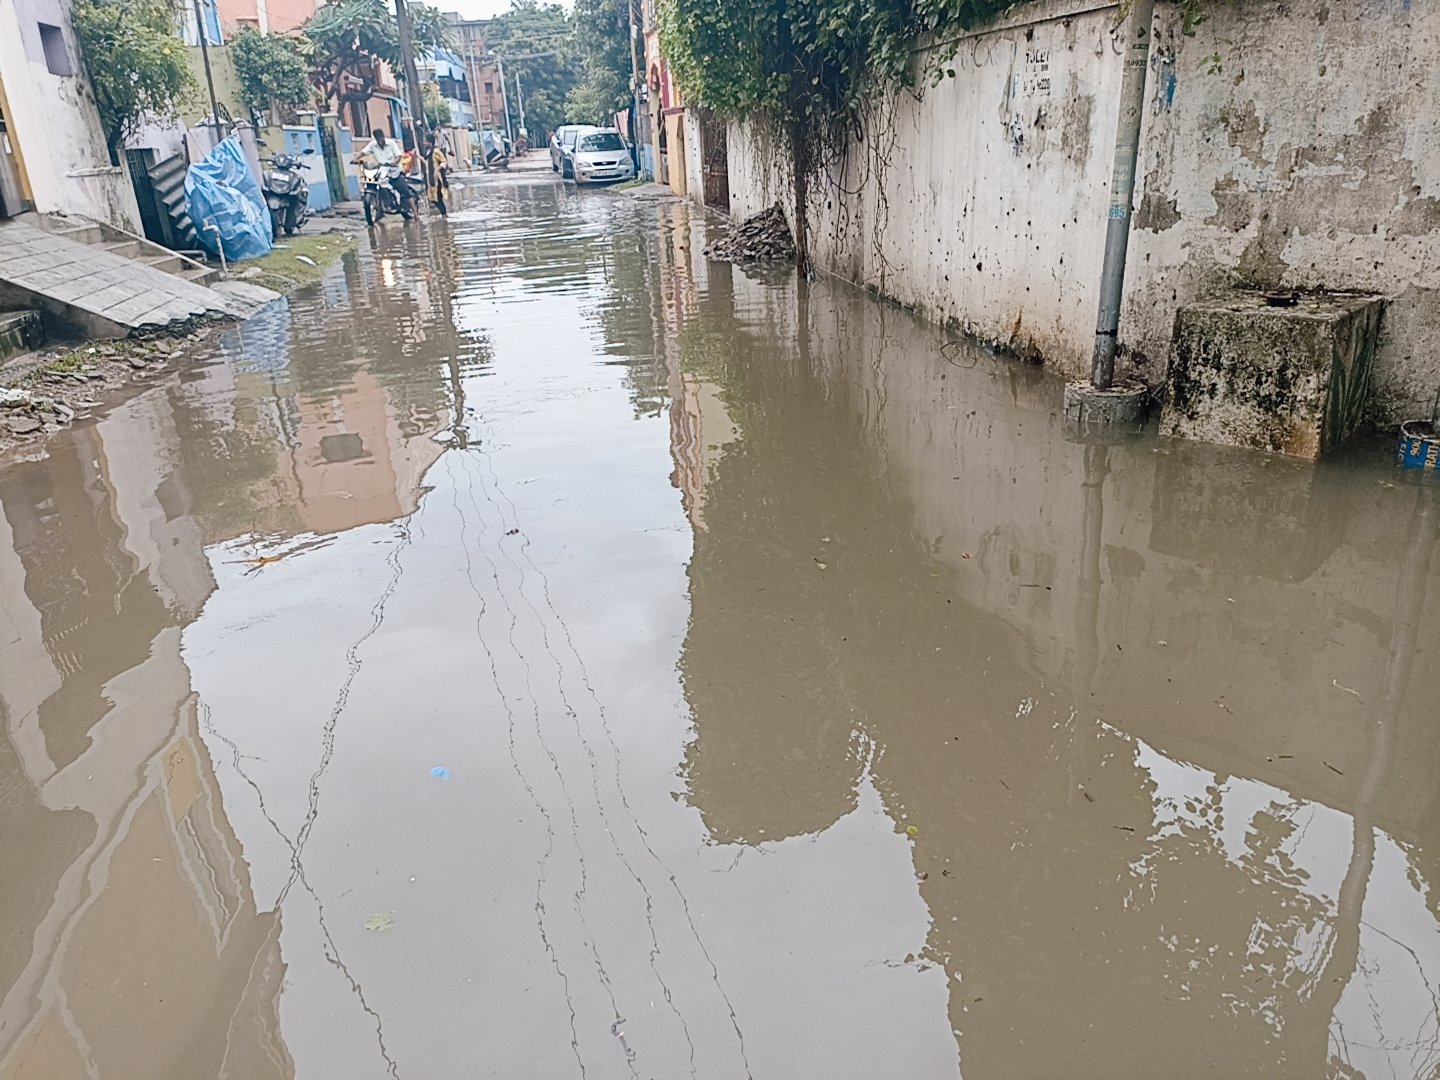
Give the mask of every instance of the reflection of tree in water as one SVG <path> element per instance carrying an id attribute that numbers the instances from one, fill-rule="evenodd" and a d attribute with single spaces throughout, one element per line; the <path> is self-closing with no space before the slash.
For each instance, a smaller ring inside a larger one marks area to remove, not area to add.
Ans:
<path id="1" fill-rule="evenodd" d="M 451 363 L 467 366 L 489 362 L 489 342 L 456 326 L 451 300 L 457 275 L 458 255 L 448 233 L 429 231 L 400 238 L 382 237 L 371 260 L 348 254 L 342 264 L 345 287 L 339 308 L 317 308 L 320 296 L 305 295 L 294 315 L 289 374 L 296 394 L 313 397 L 333 396 L 352 384 L 355 373 L 363 369 L 383 384 L 402 417 L 412 409 L 440 413 L 449 407 L 444 366 Z"/>
<path id="2" fill-rule="evenodd" d="M 640 230 L 628 228 L 605 234 L 591 243 L 589 254 L 606 275 L 611 294 L 597 311 L 602 337 L 602 350 L 611 358 L 608 362 L 623 365 L 623 380 L 637 417 L 661 415 L 668 397 L 666 351 L 670 346 L 659 307 L 663 304 L 661 253 L 666 237 L 650 227 Z"/>
<path id="3" fill-rule="evenodd" d="M 886 437 L 885 384 L 864 392 L 884 339 L 924 356 L 932 344 L 902 317 L 828 299 L 805 306 L 796 330 L 762 316 L 744 337 L 720 330 L 730 315 L 707 312 L 680 337 L 682 369 L 714 382 L 743 438 L 713 465 L 690 568 L 692 616 L 680 668 L 696 731 L 684 768 L 687 791 L 715 841 L 752 844 L 821 831 L 856 806 L 856 786 L 866 768 L 896 820 L 920 823 L 914 858 L 933 921 L 927 952 L 951 973 L 950 1010 L 966 1069 L 980 1075 L 1326 1075 L 1334 994 L 1356 971 L 1335 932 L 1343 918 L 1299 855 L 1317 813 L 1331 824 L 1345 818 L 1274 788 L 1170 760 L 1130 735 L 1092 720 L 1100 706 L 1051 681 L 1032 639 L 995 614 L 972 604 L 951 583 L 958 568 L 937 557 L 915 523 L 901 475 L 925 472 L 927 462 L 896 458 L 900 444 Z M 1082 547 L 1082 521 L 1050 521 L 1061 547 Z M 965 397 L 953 384 L 934 386 L 933 408 Z M 939 459 L 933 474 L 988 466 Z"/>
<path id="4" fill-rule="evenodd" d="M 489 344 L 484 338 L 456 327 L 451 302 L 459 258 L 448 231 L 437 228 L 382 236 L 373 259 L 347 255 L 332 278 L 291 298 L 288 305 L 253 320 L 223 341 L 235 386 L 216 387 L 223 380 L 187 380 L 173 398 L 187 480 L 196 497 L 195 513 L 211 536 L 228 537 L 244 534 L 291 534 L 301 527 L 301 517 L 290 472 L 302 425 L 357 391 L 356 377 L 362 372 L 375 380 L 384 396 L 383 408 L 405 440 L 430 437 L 452 406 L 461 369 L 490 362 Z"/>
<path id="5" fill-rule="evenodd" d="M 230 400 L 230 415 L 217 414 L 213 403 L 202 404 L 184 394 L 183 389 L 171 397 L 176 429 L 180 439 L 180 454 L 187 485 L 194 498 L 194 514 L 208 536 L 228 537 L 249 533 L 290 534 L 300 529 L 299 507 L 278 496 L 277 478 L 282 454 L 291 443 L 286 434 L 293 431 L 294 418 L 279 430 L 262 416 L 262 405 L 276 403 L 235 394 Z M 273 489 L 271 497 L 259 497 L 259 491 Z"/>

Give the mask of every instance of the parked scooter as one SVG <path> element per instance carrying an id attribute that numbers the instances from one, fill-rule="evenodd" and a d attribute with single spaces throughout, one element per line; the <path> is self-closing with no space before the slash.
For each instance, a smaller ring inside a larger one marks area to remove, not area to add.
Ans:
<path id="1" fill-rule="evenodd" d="M 387 213 L 399 214 L 408 220 L 412 215 L 412 199 L 403 199 L 391 182 L 404 174 L 396 165 L 381 165 L 372 155 L 365 155 L 360 162 L 361 198 L 366 224 L 373 225 Z"/>
<path id="2" fill-rule="evenodd" d="M 278 239 L 282 230 L 288 237 L 300 229 L 308 218 L 308 186 L 302 173 L 300 159 L 284 153 L 270 157 L 271 168 L 263 173 L 263 188 L 272 223 L 272 238 Z M 314 151 L 307 148 L 303 153 L 310 154 Z"/>

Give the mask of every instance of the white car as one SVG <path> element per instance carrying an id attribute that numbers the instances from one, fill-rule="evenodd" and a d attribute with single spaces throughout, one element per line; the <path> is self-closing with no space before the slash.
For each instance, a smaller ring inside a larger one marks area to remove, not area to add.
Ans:
<path id="1" fill-rule="evenodd" d="M 550 152 L 552 164 L 552 171 L 569 175 L 564 171 L 565 161 L 565 148 L 567 141 L 573 146 L 573 134 L 585 129 L 585 125 L 562 125 L 552 133 L 550 143 Z"/>
<path id="2" fill-rule="evenodd" d="M 635 174 L 629 144 L 616 128 L 591 130 L 580 135 L 570 156 L 573 176 L 577 184 L 597 182 L 630 180 Z"/>

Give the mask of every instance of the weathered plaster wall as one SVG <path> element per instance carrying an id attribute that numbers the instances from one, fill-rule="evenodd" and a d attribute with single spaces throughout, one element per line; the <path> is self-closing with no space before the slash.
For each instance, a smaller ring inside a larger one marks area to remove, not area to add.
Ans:
<path id="1" fill-rule="evenodd" d="M 1065 370 L 1078 370 L 1088 356 L 1094 328 L 1114 115 L 1098 103 L 1114 100 L 1120 82 L 1122 43 L 1112 35 L 1113 7 L 1070 3 L 1028 4 L 1025 17 L 962 40 L 950 66 L 956 74 L 916 96 L 903 93 L 811 194 L 812 250 L 818 264 L 983 337 L 1037 352 Z M 730 132 L 731 212 L 743 217 L 778 200 L 789 207 L 789 179 L 773 166 L 788 155 L 764 136 L 742 127 Z"/>
<path id="2" fill-rule="evenodd" d="M 129 178 L 122 169 L 111 165 L 71 27 L 69 3 L 64 0 L 0 0 L 0 68 L 10 112 L 10 132 L 20 147 L 35 207 L 38 211 L 78 214 L 133 230 L 138 229 L 138 211 Z M 72 75 L 55 75 L 48 70 L 39 30 L 41 22 L 62 28 Z"/>
<path id="3" fill-rule="evenodd" d="M 1195 37 L 1180 34 L 1178 9 L 1164 4 L 1157 11 L 1121 337 L 1124 361 L 1153 383 L 1162 380 L 1177 305 L 1237 283 L 1375 290 L 1391 297 L 1375 367 L 1371 418 L 1388 424 L 1425 410 L 1440 376 L 1440 82 L 1429 76 L 1440 57 L 1440 9 L 1398 0 L 1248 0 L 1239 6 L 1215 2 Z M 1123 46 L 1116 32 L 1116 5 L 1053 0 L 963 38 L 952 64 L 954 78 L 898 98 L 812 190 L 812 249 L 818 264 L 988 340 L 997 340 L 1073 375 L 1089 370 Z M 783 153 L 751 126 L 735 125 L 730 138 L 731 209 L 739 217 L 790 198 Z"/>
<path id="4" fill-rule="evenodd" d="M 1426 412 L 1440 379 L 1440 110 L 1440 85 L 1433 75 L 1440 57 L 1440 10 L 1433 5 L 1384 0 L 1248 2 L 1237 7 L 1221 4 L 1193 38 L 1181 37 L 1172 16 L 1158 27 L 1156 78 L 1142 159 L 1143 187 L 1132 245 L 1134 273 L 1121 334 L 1130 344 L 1157 358 L 1164 355 L 1175 306 L 1232 277 L 1245 282 L 1377 291 L 1390 297 L 1372 383 L 1372 417 L 1388 424 Z"/>

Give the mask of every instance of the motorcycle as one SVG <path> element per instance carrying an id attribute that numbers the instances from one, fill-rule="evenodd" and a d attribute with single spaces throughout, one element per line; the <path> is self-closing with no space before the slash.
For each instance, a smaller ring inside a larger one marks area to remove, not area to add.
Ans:
<path id="1" fill-rule="evenodd" d="M 392 185 L 392 179 L 404 175 L 396 165 L 382 165 L 372 157 L 368 156 L 360 162 L 361 200 L 367 226 L 372 226 L 387 213 L 396 213 L 409 220 L 412 215 L 411 203 L 414 198 L 402 200 L 400 194 Z"/>
<path id="2" fill-rule="evenodd" d="M 272 168 L 263 173 L 263 188 L 272 223 L 272 238 L 279 239 L 282 229 L 287 236 L 294 234 L 308 218 L 308 186 L 301 171 L 301 161 L 294 156 L 281 153 L 269 158 Z M 304 153 L 314 153 L 309 148 Z"/>

